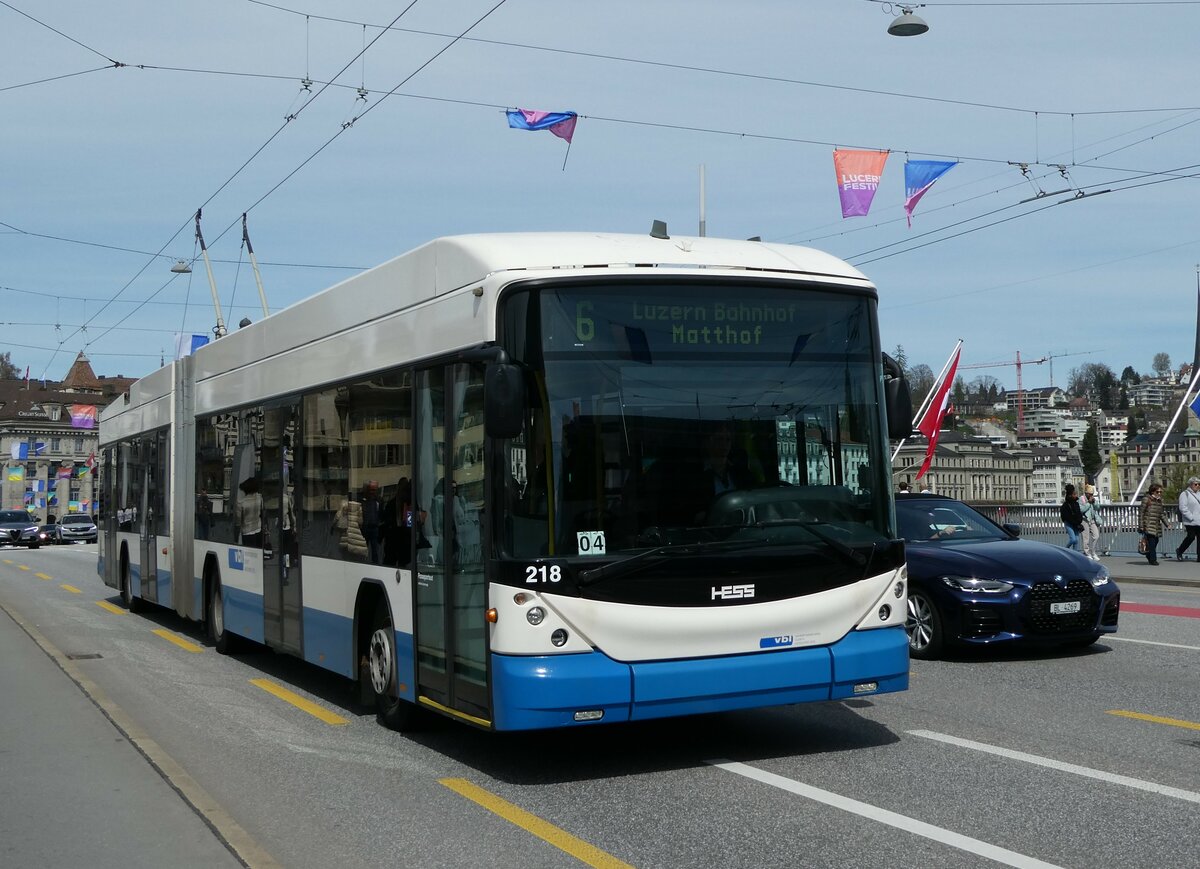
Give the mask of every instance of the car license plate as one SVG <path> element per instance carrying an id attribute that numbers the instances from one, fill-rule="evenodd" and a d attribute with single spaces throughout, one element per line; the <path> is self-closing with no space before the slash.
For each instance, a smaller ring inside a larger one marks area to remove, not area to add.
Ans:
<path id="1" fill-rule="evenodd" d="M 1050 613 L 1058 615 L 1076 613 L 1081 610 L 1081 601 L 1069 601 L 1067 602 L 1054 602 L 1050 603 Z"/>

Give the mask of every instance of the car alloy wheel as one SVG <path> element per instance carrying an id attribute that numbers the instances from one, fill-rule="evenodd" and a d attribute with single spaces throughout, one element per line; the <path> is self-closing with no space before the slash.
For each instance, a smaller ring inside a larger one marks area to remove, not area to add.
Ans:
<path id="1" fill-rule="evenodd" d="M 922 659 L 934 657 L 940 650 L 943 644 L 941 617 L 931 600 L 921 592 L 910 591 L 907 603 L 907 616 L 905 627 L 909 639 L 910 657 Z"/>

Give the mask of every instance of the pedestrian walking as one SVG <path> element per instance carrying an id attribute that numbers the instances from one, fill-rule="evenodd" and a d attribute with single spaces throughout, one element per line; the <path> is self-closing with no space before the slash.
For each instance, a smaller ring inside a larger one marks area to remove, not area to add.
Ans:
<path id="1" fill-rule="evenodd" d="M 1144 553 L 1150 565 L 1158 566 L 1157 547 L 1164 526 L 1163 519 L 1162 485 L 1152 484 L 1142 502 L 1138 530 L 1142 533 L 1145 544 Z"/>
<path id="2" fill-rule="evenodd" d="M 1074 485 L 1069 483 L 1065 487 L 1064 499 L 1060 509 L 1060 515 L 1065 527 L 1068 540 L 1066 548 L 1078 551 L 1080 547 L 1080 534 L 1083 530 L 1083 519 L 1079 501 L 1079 496 Z"/>
<path id="3" fill-rule="evenodd" d="M 1182 542 L 1177 548 L 1175 554 L 1177 560 L 1182 561 L 1187 560 L 1186 555 L 1188 549 L 1193 540 L 1197 540 L 1197 560 L 1200 560 L 1200 478 L 1193 476 L 1188 479 L 1185 489 L 1180 493 L 1178 503 L 1179 513 L 1186 535 Z"/>
<path id="4" fill-rule="evenodd" d="M 1094 485 L 1088 484 L 1085 488 L 1084 498 L 1080 502 L 1079 506 L 1083 521 L 1083 530 L 1081 534 L 1081 544 L 1084 555 L 1093 560 L 1099 560 L 1098 544 L 1101 532 L 1100 512 L 1099 506 L 1096 502 L 1096 493 Z"/>

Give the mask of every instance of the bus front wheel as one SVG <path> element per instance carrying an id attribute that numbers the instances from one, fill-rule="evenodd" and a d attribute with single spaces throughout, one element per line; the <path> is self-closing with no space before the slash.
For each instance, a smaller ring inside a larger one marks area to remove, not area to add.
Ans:
<path id="1" fill-rule="evenodd" d="M 419 710 L 415 705 L 397 696 L 397 686 L 395 635 L 389 611 L 385 605 L 381 605 L 376 611 L 373 621 L 373 628 L 368 644 L 366 663 L 378 721 L 389 728 L 399 731 L 412 730 L 417 721 Z"/>

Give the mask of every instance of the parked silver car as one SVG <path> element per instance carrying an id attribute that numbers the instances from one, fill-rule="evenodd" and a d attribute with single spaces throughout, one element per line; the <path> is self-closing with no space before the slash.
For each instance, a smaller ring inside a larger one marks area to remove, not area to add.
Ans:
<path id="1" fill-rule="evenodd" d="M 61 542 L 66 543 L 77 542 L 96 542 L 98 534 L 97 527 L 92 518 L 85 514 L 68 514 L 61 517 L 59 524 L 60 526 Z"/>
<path id="2" fill-rule="evenodd" d="M 0 545 L 25 546 L 32 548 L 38 548 L 41 542 L 38 535 L 39 527 L 37 521 L 31 518 L 28 513 L 23 510 L 1 510 L 0 515 Z"/>

